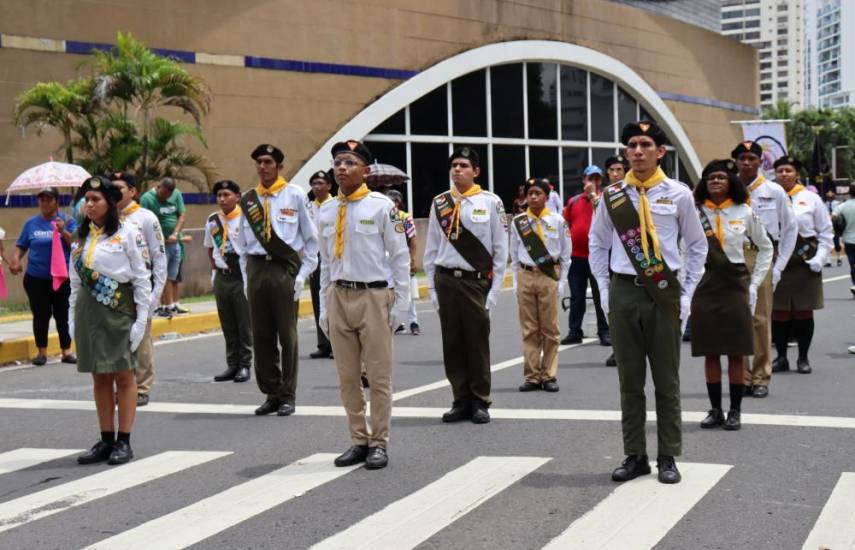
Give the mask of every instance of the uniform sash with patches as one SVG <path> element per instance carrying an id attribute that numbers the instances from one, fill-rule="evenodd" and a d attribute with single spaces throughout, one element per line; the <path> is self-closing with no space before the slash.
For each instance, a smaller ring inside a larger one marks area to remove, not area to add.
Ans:
<path id="1" fill-rule="evenodd" d="M 706 261 L 707 265 L 714 267 L 722 267 L 731 263 L 723 249 L 718 239 L 707 214 L 700 205 L 696 205 L 700 220 L 704 231 L 708 241 L 708 253 Z"/>
<path id="2" fill-rule="evenodd" d="M 545 243 L 536 233 L 527 214 L 524 213 L 514 218 L 514 224 L 517 230 L 521 240 L 524 245 L 526 250 L 538 269 L 546 275 L 557 281 L 559 278 L 559 265 L 548 251 Z"/>
<path id="3" fill-rule="evenodd" d="M 792 254 L 788 262 L 787 267 L 791 267 L 800 264 L 805 263 L 816 255 L 818 248 L 818 242 L 816 237 L 804 237 L 799 234 L 797 234 L 795 246 Z"/>
<path id="4" fill-rule="evenodd" d="M 295 276 L 299 271 L 302 262 L 298 253 L 280 238 L 275 232 L 271 230 L 271 237 L 269 241 L 264 240 L 264 212 L 255 189 L 251 189 L 243 195 L 240 202 L 241 208 L 255 237 L 265 250 L 268 256 L 285 267 L 289 273 Z"/>
<path id="5" fill-rule="evenodd" d="M 136 308 L 133 296 L 133 286 L 129 283 L 121 283 L 94 270 L 85 266 L 82 257 L 83 243 L 79 241 L 72 253 L 72 262 L 84 287 L 99 304 L 136 319 Z"/>
<path id="6" fill-rule="evenodd" d="M 659 260 L 653 255 L 647 261 L 642 251 L 639 214 L 634 207 L 625 190 L 612 185 L 605 192 L 606 208 L 616 231 L 624 247 L 625 252 L 637 274 L 637 279 L 646 290 L 656 304 L 673 314 L 675 321 L 679 321 L 681 288 L 675 274 L 663 260 Z"/>
<path id="7" fill-rule="evenodd" d="M 727 285 L 747 292 L 747 282 L 745 278 L 745 264 L 736 264 L 730 261 L 723 249 L 721 244 L 716 235 L 708 216 L 701 206 L 697 205 L 698 214 L 704 231 L 708 241 L 708 254 L 706 259 L 704 276 L 699 283 L 698 289 L 709 284 L 711 277 L 715 277 L 719 283 L 723 282 Z"/>
<path id="8" fill-rule="evenodd" d="M 214 226 L 211 231 L 212 238 L 218 250 L 222 250 L 223 242 L 225 231 L 220 217 L 217 213 L 213 213 L 209 218 L 209 222 L 213 222 Z M 238 273 L 240 270 L 239 256 L 235 253 L 220 254 L 230 270 Z"/>
<path id="9" fill-rule="evenodd" d="M 475 270 L 492 278 L 493 259 L 491 254 L 476 236 L 461 223 L 459 227 L 459 233 L 456 239 L 448 238 L 448 228 L 452 221 L 452 215 L 454 207 L 453 199 L 450 191 L 436 197 L 433 204 L 436 217 L 440 224 L 450 243 L 455 249 Z"/>

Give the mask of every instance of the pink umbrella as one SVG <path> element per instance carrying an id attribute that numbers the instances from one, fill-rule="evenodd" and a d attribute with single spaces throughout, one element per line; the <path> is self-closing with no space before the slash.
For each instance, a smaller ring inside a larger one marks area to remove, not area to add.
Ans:
<path id="1" fill-rule="evenodd" d="M 81 186 L 85 180 L 91 176 L 86 170 L 77 165 L 58 162 L 50 161 L 30 168 L 18 176 L 6 190 L 6 203 L 9 204 L 9 195 L 14 192 L 30 192 L 47 187 L 68 187 L 77 188 Z"/>

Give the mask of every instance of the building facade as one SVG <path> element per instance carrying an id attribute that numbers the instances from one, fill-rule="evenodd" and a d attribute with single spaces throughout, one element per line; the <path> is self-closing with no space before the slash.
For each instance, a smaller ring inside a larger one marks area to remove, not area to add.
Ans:
<path id="1" fill-rule="evenodd" d="M 714 32 L 720 32 L 720 0 L 611 0 L 613 1 L 643 9 L 648 11 L 684 21 Z"/>
<path id="2" fill-rule="evenodd" d="M 853 2 L 838 0 L 809 0 L 807 16 L 807 59 L 808 73 L 807 92 L 811 105 L 823 108 L 851 107 L 855 105 L 855 28 L 855 6 Z"/>

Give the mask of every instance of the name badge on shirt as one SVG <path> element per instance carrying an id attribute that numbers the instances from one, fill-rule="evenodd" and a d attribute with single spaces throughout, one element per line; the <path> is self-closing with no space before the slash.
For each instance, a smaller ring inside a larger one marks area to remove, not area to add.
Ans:
<path id="1" fill-rule="evenodd" d="M 673 204 L 672 200 L 668 198 L 660 198 L 655 201 L 656 204 L 664 204 L 669 205 Z"/>
<path id="2" fill-rule="evenodd" d="M 489 212 L 485 209 L 477 208 L 473 209 L 470 217 L 472 222 L 479 223 L 483 223 L 489 221 Z"/>
<path id="3" fill-rule="evenodd" d="M 297 211 L 294 209 L 288 208 L 284 208 L 279 211 L 278 221 L 290 222 L 292 223 L 297 221 Z"/>

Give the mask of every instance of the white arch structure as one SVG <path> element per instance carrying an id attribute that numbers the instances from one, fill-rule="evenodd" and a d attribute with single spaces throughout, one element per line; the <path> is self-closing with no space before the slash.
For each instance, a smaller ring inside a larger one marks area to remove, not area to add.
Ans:
<path id="1" fill-rule="evenodd" d="M 334 143 L 349 139 L 362 139 L 386 119 L 431 91 L 463 75 L 495 65 L 519 62 L 542 62 L 566 64 L 607 77 L 628 91 L 660 124 L 677 150 L 687 162 L 687 169 L 696 181 L 702 170 L 699 158 L 681 125 L 661 98 L 635 71 L 617 59 L 586 47 L 555 41 L 525 40 L 490 44 L 466 51 L 437 63 L 394 88 L 368 106 L 330 137 L 293 177 L 293 181 L 303 183 L 315 172 L 328 169 L 330 165 L 329 151 Z"/>

